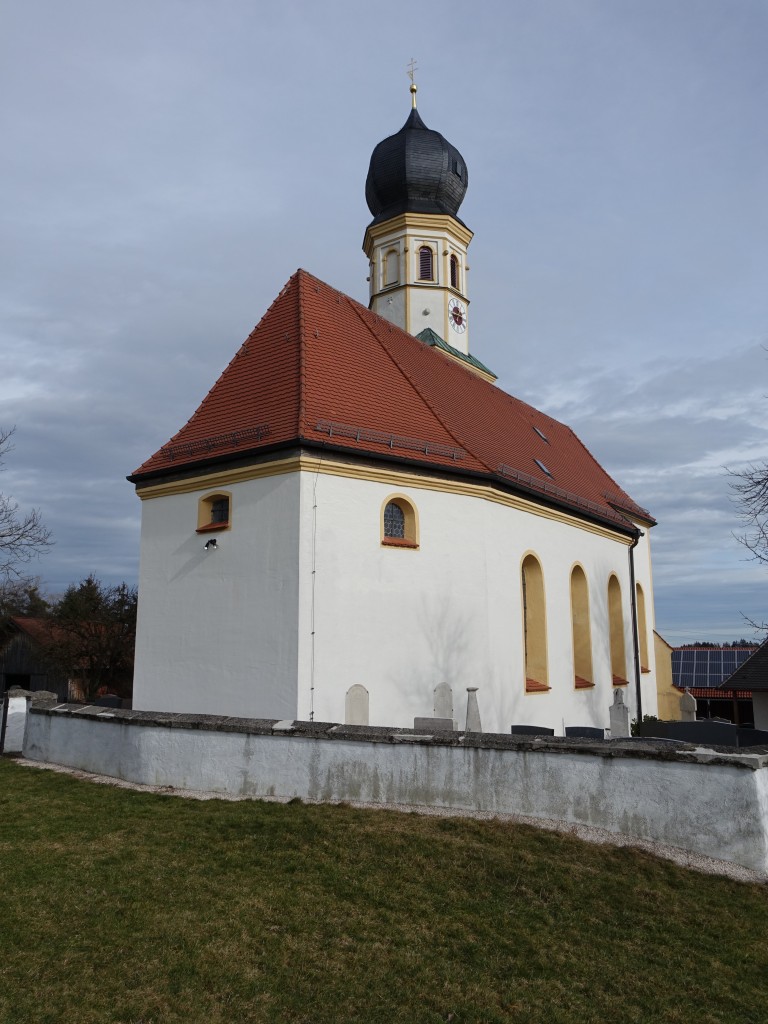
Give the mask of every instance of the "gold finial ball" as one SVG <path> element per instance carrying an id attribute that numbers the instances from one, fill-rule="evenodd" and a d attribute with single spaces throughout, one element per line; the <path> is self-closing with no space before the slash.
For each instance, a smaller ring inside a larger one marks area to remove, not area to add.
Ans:
<path id="1" fill-rule="evenodd" d="M 412 105 L 414 109 L 416 107 L 416 103 L 417 85 L 413 82 L 410 87 L 410 91 L 412 96 Z"/>

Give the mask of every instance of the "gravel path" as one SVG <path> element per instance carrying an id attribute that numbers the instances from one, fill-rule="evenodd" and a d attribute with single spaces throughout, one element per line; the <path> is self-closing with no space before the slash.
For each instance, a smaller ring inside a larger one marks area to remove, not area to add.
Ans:
<path id="1" fill-rule="evenodd" d="M 661 843 L 638 839 L 596 827 L 556 820 L 490 812 L 400 804 L 383 805 L 359 801 L 344 801 L 351 806 L 382 811 L 387 810 L 441 817 L 466 817 L 481 820 L 494 820 L 516 822 L 569 835 L 592 843 L 634 848 L 673 861 L 682 866 L 704 873 L 724 876 L 740 882 L 768 884 L 766 875 L 734 863 L 715 859 Z M 53 764 L 34 761 L 20 757 L 14 760 L 22 766 L 63 773 L 94 783 L 169 796 L 200 800 L 214 799 L 232 801 L 255 798 L 202 791 L 136 784 L 120 779 Z M 261 797 L 264 801 L 286 803 L 289 798 Z M 302 802 L 320 804 L 324 801 L 305 800 Z"/>

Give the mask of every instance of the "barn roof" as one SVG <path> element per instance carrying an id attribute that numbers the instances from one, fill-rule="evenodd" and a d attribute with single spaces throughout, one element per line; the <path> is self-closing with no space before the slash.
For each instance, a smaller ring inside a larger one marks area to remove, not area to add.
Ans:
<path id="1" fill-rule="evenodd" d="M 741 689 L 752 691 L 768 691 L 768 639 L 755 650 L 753 654 L 736 669 L 720 686 L 721 690 Z"/>

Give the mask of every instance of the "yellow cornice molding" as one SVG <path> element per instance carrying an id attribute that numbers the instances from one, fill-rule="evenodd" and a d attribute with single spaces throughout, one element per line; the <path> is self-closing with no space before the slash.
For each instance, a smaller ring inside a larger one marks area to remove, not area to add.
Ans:
<path id="1" fill-rule="evenodd" d="M 484 371 L 469 361 L 442 349 L 437 346 L 434 346 L 435 351 L 439 352 L 444 357 L 453 361 L 483 379 L 492 384 L 497 380 L 496 376 L 489 372 Z"/>
<path id="2" fill-rule="evenodd" d="M 416 470 L 401 470 L 342 461 L 305 454 L 273 461 L 237 467 L 158 484 L 137 485 L 137 493 L 141 500 L 205 491 L 257 479 L 302 472 L 375 482 L 398 488 L 415 488 L 478 498 L 580 529 L 592 534 L 630 546 L 632 539 L 605 526 L 582 519 L 561 510 L 546 507 L 524 497 L 497 489 L 491 485 L 420 473 Z"/>
<path id="3" fill-rule="evenodd" d="M 452 234 L 462 242 L 464 246 L 468 247 L 473 237 L 473 232 L 454 218 L 445 214 L 428 214 L 408 212 L 398 215 L 390 219 L 367 227 L 364 235 L 363 248 L 366 255 L 370 258 L 373 247 L 377 241 L 391 234 L 400 234 L 404 232 L 417 231 L 433 232 L 437 230 Z"/>

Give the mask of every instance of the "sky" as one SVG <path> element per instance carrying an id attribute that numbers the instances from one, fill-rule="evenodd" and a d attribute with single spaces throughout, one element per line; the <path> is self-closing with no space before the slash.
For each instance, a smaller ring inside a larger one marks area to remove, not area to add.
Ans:
<path id="1" fill-rule="evenodd" d="M 416 58 L 419 114 L 461 150 L 470 174 L 461 218 L 476 233 L 470 249 L 471 351 L 497 374 L 499 386 L 569 424 L 619 483 L 659 520 L 652 532 L 657 629 L 671 644 L 754 636 L 745 619 L 766 621 L 768 574 L 733 537 L 740 527 L 727 472 L 768 458 L 768 3 L 764 0 L 491 0 L 372 4 L 324 0 L 5 0 L 0 13 L 0 355 L 0 426 L 17 428 L 0 487 L 24 508 L 38 507 L 56 542 L 31 568 L 54 594 L 91 573 L 107 583 L 137 579 L 140 503 L 126 477 L 182 426 L 298 266 L 367 304 L 364 184 L 372 147 L 402 126 L 410 110 L 408 62 Z"/>

